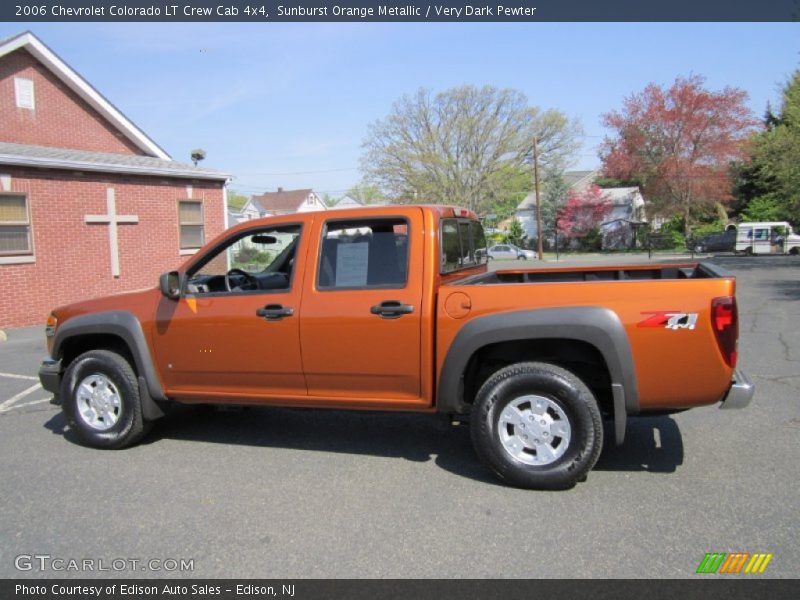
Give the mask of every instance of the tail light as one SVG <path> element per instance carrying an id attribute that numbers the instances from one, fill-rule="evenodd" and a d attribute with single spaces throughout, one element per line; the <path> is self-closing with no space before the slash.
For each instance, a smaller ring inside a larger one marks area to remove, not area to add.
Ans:
<path id="1" fill-rule="evenodd" d="M 735 369 L 737 358 L 738 322 L 738 312 L 735 297 L 731 296 L 713 298 L 711 308 L 711 315 L 712 325 L 720 351 L 727 365 Z"/>

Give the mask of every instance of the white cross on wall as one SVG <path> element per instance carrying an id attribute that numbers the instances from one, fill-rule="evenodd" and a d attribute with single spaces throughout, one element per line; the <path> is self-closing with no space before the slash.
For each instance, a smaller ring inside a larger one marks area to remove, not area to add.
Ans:
<path id="1" fill-rule="evenodd" d="M 113 188 L 108 188 L 107 193 L 107 215 L 85 215 L 85 223 L 105 223 L 109 224 L 109 237 L 111 261 L 111 271 L 113 277 L 119 277 L 120 273 L 119 258 L 119 249 L 117 225 L 121 223 L 139 223 L 138 215 L 116 215 L 115 192 Z"/>

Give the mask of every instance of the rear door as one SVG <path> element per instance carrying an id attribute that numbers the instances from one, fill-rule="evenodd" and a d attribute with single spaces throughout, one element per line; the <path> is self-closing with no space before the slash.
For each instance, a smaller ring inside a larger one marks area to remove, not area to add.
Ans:
<path id="1" fill-rule="evenodd" d="M 315 224 L 300 320 L 300 335 L 304 371 L 309 395 L 322 399 L 346 398 L 349 403 L 411 405 L 421 402 L 421 312 L 423 269 L 423 229 L 422 210 L 416 209 L 387 209 L 369 217 L 332 217 Z"/>

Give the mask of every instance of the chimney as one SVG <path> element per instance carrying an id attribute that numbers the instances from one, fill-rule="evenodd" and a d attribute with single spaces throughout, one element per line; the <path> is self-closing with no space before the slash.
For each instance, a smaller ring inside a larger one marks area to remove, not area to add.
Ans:
<path id="1" fill-rule="evenodd" d="M 277 189 L 277 193 L 282 193 L 284 191 L 282 187 L 278 187 Z"/>

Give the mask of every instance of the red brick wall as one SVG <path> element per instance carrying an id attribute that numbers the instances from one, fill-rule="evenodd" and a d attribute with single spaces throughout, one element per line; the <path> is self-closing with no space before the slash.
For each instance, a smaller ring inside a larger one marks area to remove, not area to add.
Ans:
<path id="1" fill-rule="evenodd" d="M 57 306 L 80 300 L 157 285 L 160 273 L 175 268 L 186 259 L 179 250 L 178 200 L 187 198 L 186 185 L 193 185 L 193 198 L 204 200 L 205 240 L 209 241 L 224 230 L 223 191 L 221 182 L 202 182 L 186 180 L 96 175 L 0 167 L 0 174 L 11 175 L 11 192 L 27 194 L 31 212 L 33 244 L 36 261 L 31 264 L 0 264 L 0 329 L 5 328 L 44 323 L 49 311 Z M 115 189 L 117 215 L 138 215 L 138 224 L 118 224 L 120 268 L 120 277 L 112 278 L 108 224 L 86 224 L 85 215 L 107 215 L 107 190 L 110 186 Z"/>
<path id="2" fill-rule="evenodd" d="M 102 152 L 145 155 L 142 151 L 64 84 L 24 49 L 20 49 L 0 59 L 0 141 Z M 16 107 L 14 76 L 32 79 L 34 87 L 35 110 Z"/>

